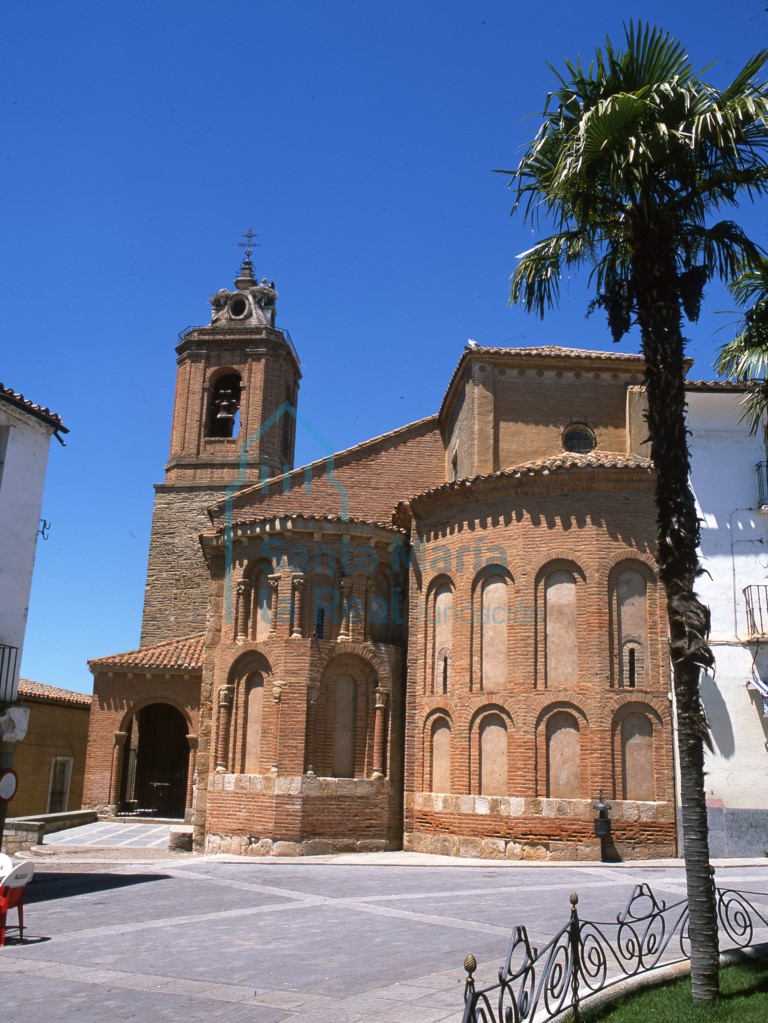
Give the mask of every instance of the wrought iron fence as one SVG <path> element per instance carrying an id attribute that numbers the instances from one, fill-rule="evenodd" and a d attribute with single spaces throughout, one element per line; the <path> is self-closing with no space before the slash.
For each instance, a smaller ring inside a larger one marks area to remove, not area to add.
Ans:
<path id="1" fill-rule="evenodd" d="M 690 959 L 687 899 L 671 903 L 658 899 L 647 883 L 635 886 L 625 909 L 611 922 L 581 920 L 577 912 L 578 896 L 572 893 L 570 921 L 541 949 L 533 946 L 523 925 L 513 930 L 505 961 L 500 969 L 498 983 L 483 989 L 476 989 L 473 976 L 477 966 L 474 955 L 467 955 L 464 965 L 467 974 L 463 1023 L 545 1023 L 570 1010 L 575 1023 L 580 1019 L 580 1004 L 587 998 L 627 978 Z M 717 903 L 721 949 L 742 949 L 754 944 L 757 937 L 768 937 L 768 905 L 758 910 L 755 900 L 768 900 L 768 894 L 717 888 Z"/>
<path id="2" fill-rule="evenodd" d="M 279 333 L 295 358 L 298 365 L 301 365 L 299 356 L 289 331 L 285 328 L 273 325 L 271 329 Z M 194 331 L 203 328 L 199 325 L 189 325 L 182 330 L 177 335 L 179 342 L 183 341 L 188 335 Z M 228 324 L 227 331 L 231 333 L 236 332 L 244 333 L 253 331 L 253 327 L 239 327 Z"/>
<path id="3" fill-rule="evenodd" d="M 746 606 L 747 626 L 747 632 L 750 637 L 765 636 L 768 632 L 768 584 L 754 584 L 744 588 L 744 594 Z"/>

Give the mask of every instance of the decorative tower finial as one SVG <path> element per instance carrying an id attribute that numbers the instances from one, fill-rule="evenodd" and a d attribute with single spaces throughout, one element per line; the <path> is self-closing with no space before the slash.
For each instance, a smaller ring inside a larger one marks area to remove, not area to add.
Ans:
<path id="1" fill-rule="evenodd" d="M 253 241 L 259 235 L 250 228 L 242 236 L 248 240 L 244 243 L 238 243 L 238 246 L 245 249 L 245 255 L 240 268 L 238 277 L 235 282 L 236 287 L 240 290 L 245 290 L 254 285 L 255 281 L 251 257 L 254 244 L 259 245 Z"/>
<path id="2" fill-rule="evenodd" d="M 247 243 L 238 243 L 239 247 L 247 249 L 245 254 L 246 258 L 250 259 L 252 253 L 252 249 L 254 245 L 253 239 L 259 236 L 250 227 L 247 232 L 241 236 L 247 238 Z"/>

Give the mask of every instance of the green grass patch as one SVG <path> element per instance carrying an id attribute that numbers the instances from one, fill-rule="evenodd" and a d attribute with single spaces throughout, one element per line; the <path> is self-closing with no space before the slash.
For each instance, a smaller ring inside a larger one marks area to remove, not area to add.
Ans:
<path id="1" fill-rule="evenodd" d="M 715 1003 L 697 1004 L 692 1003 L 690 978 L 686 978 L 655 988 L 623 996 L 619 1001 L 595 1010 L 583 1010 L 581 1015 L 584 1023 L 768 1023 L 768 960 L 746 962 L 720 969 L 721 996 Z"/>

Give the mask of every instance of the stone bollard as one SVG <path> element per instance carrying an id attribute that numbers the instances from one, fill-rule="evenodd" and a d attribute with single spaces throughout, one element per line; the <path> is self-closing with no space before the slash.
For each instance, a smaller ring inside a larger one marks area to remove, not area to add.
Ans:
<path id="1" fill-rule="evenodd" d="M 172 825 L 169 830 L 168 847 L 169 851 L 176 851 L 191 852 L 193 844 L 193 829 L 191 825 Z"/>

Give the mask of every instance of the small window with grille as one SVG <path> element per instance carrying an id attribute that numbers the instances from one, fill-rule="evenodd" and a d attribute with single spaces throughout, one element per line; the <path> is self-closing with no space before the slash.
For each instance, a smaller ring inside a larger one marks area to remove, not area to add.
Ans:
<path id="1" fill-rule="evenodd" d="M 587 454 L 593 451 L 596 446 L 596 441 L 594 433 L 584 424 L 578 423 L 568 426 L 563 433 L 563 444 L 566 451 L 582 454 Z"/>
<path id="2" fill-rule="evenodd" d="M 57 813 L 66 811 L 67 807 L 72 769 L 73 757 L 62 757 L 56 756 L 52 758 L 49 788 L 48 813 Z"/>

